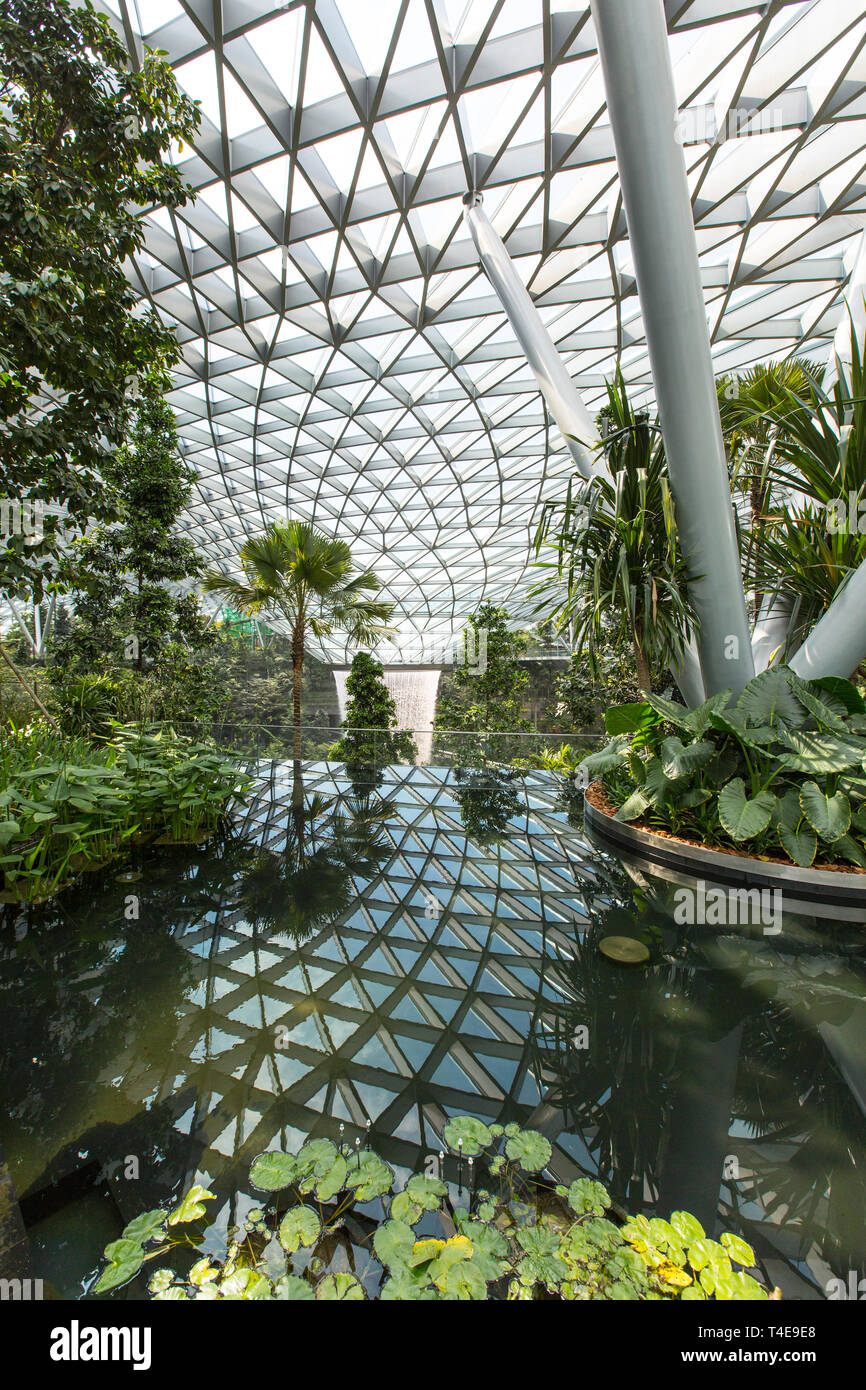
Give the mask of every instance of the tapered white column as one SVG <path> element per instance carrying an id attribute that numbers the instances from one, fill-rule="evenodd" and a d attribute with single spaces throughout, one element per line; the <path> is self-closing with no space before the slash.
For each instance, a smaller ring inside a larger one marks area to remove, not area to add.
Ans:
<path id="1" fill-rule="evenodd" d="M 513 331 L 535 376 L 547 407 L 560 431 L 581 474 L 588 480 L 603 467 L 591 454 L 598 437 L 594 421 L 587 410 L 529 294 L 520 278 L 502 241 L 483 211 L 479 193 L 468 193 L 463 200 L 466 205 L 465 217 L 483 268 L 507 316 Z"/>
<path id="2" fill-rule="evenodd" d="M 845 288 L 840 320 L 838 325 L 823 382 L 823 389 L 829 392 L 840 375 L 840 365 L 844 375 L 849 377 L 852 360 L 852 321 L 854 328 L 854 334 L 862 352 L 866 336 L 866 253 L 866 228 L 860 236 L 849 280 Z"/>
<path id="3" fill-rule="evenodd" d="M 834 674 L 849 679 L 866 657 L 866 562 L 862 562 L 839 593 L 835 597 L 805 642 L 788 663 L 796 673 L 807 680 Z"/>
<path id="4" fill-rule="evenodd" d="M 730 686 L 736 694 L 755 672 L 701 283 L 696 240 L 682 148 L 676 137 L 677 110 L 662 0 L 592 0 L 591 6 L 597 37 L 631 246 L 682 549 L 693 574 L 690 590 L 700 620 L 699 653 L 707 696 Z"/>

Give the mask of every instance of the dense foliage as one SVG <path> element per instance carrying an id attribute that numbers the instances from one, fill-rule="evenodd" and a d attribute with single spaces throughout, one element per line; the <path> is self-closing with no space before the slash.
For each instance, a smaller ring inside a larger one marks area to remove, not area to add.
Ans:
<path id="1" fill-rule="evenodd" d="M 171 364 L 179 353 L 173 332 L 150 310 L 140 308 L 123 264 L 144 245 L 143 210 L 152 205 L 173 209 L 186 201 L 189 191 L 168 157 L 172 142 L 189 140 L 199 121 L 194 103 L 180 93 L 169 65 L 148 50 L 136 67 L 104 15 L 68 0 L 6 0 L 0 15 L 0 412 L 4 441 L 0 467 L 0 496 L 46 503 L 41 537 L 10 536 L 0 554 L 0 587 L 18 594 L 40 596 L 45 577 L 55 569 L 58 512 L 83 527 L 90 518 L 112 515 L 113 499 L 104 482 L 114 452 L 124 437 L 138 379 Z"/>
<path id="2" fill-rule="evenodd" d="M 601 650 L 609 644 L 612 628 L 616 639 L 631 643 L 638 690 L 651 689 L 652 677 L 681 655 L 696 621 L 687 590 L 688 568 L 678 545 L 677 530 L 659 424 L 632 407 L 621 372 L 607 385 L 608 401 L 599 418 L 600 443 L 597 449 L 606 468 L 588 482 L 578 474 L 571 479 L 564 502 L 546 504 L 535 542 L 539 557 L 552 549 L 555 557 L 537 562 L 546 573 L 533 590 L 540 601 L 537 610 L 572 628 L 575 653 L 585 658 L 593 676 L 601 669 Z"/>
<path id="3" fill-rule="evenodd" d="M 371 775 L 387 764 L 413 762 L 417 756 L 417 747 L 410 731 L 398 731 L 395 703 L 384 681 L 382 664 L 370 654 L 362 651 L 355 654 L 347 680 L 348 699 L 343 727 L 345 733 L 329 753 L 332 758 L 345 762 L 350 775 L 356 779 Z"/>
<path id="4" fill-rule="evenodd" d="M 119 520 L 99 525 L 72 545 L 61 566 L 62 581 L 74 594 L 74 614 L 67 633 L 55 633 L 50 650 L 60 713 L 70 712 L 74 728 L 100 727 L 108 716 L 120 719 L 171 718 L 181 710 L 188 719 L 215 712 L 223 695 L 209 656 L 218 641 L 194 594 L 182 592 L 183 583 L 198 578 L 202 567 L 193 543 L 177 534 L 178 521 L 191 496 L 195 473 L 179 456 L 173 410 L 163 398 L 160 382 L 151 376 L 139 404 L 131 437 L 106 466 L 106 479 L 118 499 Z"/>
<path id="5" fill-rule="evenodd" d="M 237 765 L 208 744 L 192 741 L 168 730 L 148 731 L 139 727 L 115 727 L 109 740 L 100 746 L 87 739 L 67 739 L 40 725 L 2 732 L 0 743 L 0 860 L 5 901 L 33 901 L 54 895 L 85 871 L 123 854 L 131 844 L 156 840 L 171 842 L 200 839 L 213 833 L 230 800 L 243 792 L 246 782 Z"/>
<path id="6" fill-rule="evenodd" d="M 803 867 L 830 862 L 866 867 L 866 704 L 854 685 L 836 676 L 806 682 L 787 667 L 774 667 L 753 677 L 730 708 L 731 690 L 720 692 L 692 711 L 657 696 L 609 711 L 605 723 L 614 740 L 581 765 L 588 776 L 601 775 L 622 821 L 639 821 L 706 844 L 737 848 L 754 855 L 781 855 Z"/>
<path id="7" fill-rule="evenodd" d="M 105 1252 L 107 1263 L 94 1290 L 103 1293 L 128 1283 L 153 1259 L 162 1263 L 149 1275 L 148 1290 L 156 1300 L 363 1300 L 371 1297 L 389 1301 L 564 1300 L 766 1299 L 768 1291 L 743 1269 L 755 1267 L 755 1255 L 748 1243 L 729 1233 L 714 1241 L 690 1213 L 674 1212 L 669 1221 L 638 1216 L 621 1223 L 612 1219 L 610 1198 L 602 1185 L 587 1178 L 556 1186 L 540 1177 L 551 1157 L 551 1145 L 541 1133 L 460 1116 L 446 1123 L 443 1140 L 458 1162 L 458 1185 L 468 1193 L 469 1205 L 454 1208 L 445 1180 L 430 1174 L 413 1174 L 402 1191 L 394 1191 L 394 1172 L 372 1149 L 340 1147 L 324 1137 L 307 1141 L 297 1154 L 270 1151 L 255 1158 L 250 1173 L 252 1184 L 267 1196 L 264 1205 L 248 1210 L 243 1226 L 230 1232 L 224 1257 L 212 1253 L 193 1259 L 212 1192 L 196 1183 L 171 1210 L 153 1209 L 133 1219 Z M 387 1202 L 385 1220 L 370 1219 L 362 1207 Z M 366 1268 L 356 1269 L 352 1247 L 368 1248 Z M 163 1262 L 171 1250 L 179 1251 L 172 1264 Z M 492 1188 L 474 1188 L 475 1176 Z"/>
<path id="8" fill-rule="evenodd" d="M 434 741 L 437 750 L 468 764 L 487 761 L 504 762 L 525 752 L 519 737 L 505 739 L 500 735 L 531 731 L 531 726 L 522 714 L 522 694 L 529 682 L 528 674 L 517 664 L 529 641 L 527 633 L 510 631 L 508 627 L 509 616 L 505 608 L 483 603 L 470 618 L 462 636 L 462 650 L 451 677 L 441 680 L 434 729 L 458 734 L 453 738 L 444 732 Z M 482 736 L 488 733 L 501 736 L 488 739 Z"/>

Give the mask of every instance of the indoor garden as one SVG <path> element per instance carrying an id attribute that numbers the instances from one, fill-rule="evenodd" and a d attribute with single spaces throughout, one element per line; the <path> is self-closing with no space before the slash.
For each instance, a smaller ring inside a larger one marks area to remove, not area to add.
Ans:
<path id="1" fill-rule="evenodd" d="M 0 1300 L 80 1304 L 119 1325 L 162 1301 L 700 1302 L 705 1326 L 740 1326 L 716 1305 L 748 1302 L 752 1336 L 791 1306 L 866 1297 L 866 124 L 865 20 L 854 0 L 666 5 L 657 0 L 258 1 L 204 18 L 188 0 L 8 0 L 0 17 L 0 1281 Z"/>

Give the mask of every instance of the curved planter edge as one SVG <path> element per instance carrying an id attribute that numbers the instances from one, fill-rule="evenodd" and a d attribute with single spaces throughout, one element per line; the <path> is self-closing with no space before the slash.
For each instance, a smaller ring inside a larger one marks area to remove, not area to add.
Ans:
<path id="1" fill-rule="evenodd" d="M 673 840 L 618 820 L 596 807 L 585 795 L 584 808 L 584 827 L 601 848 L 611 849 L 627 858 L 635 866 L 674 882 L 685 884 L 704 878 L 721 885 L 782 891 L 787 911 L 825 917 L 832 914 L 845 921 L 866 921 L 866 874 L 845 875 L 827 870 L 802 868 L 748 857 L 731 855 Z"/>

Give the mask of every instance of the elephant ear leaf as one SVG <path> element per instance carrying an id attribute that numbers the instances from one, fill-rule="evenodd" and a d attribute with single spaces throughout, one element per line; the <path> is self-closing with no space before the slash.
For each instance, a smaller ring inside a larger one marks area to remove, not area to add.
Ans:
<path id="1" fill-rule="evenodd" d="M 780 724 L 786 727 L 795 727 L 805 721 L 805 711 L 792 690 L 790 673 L 786 667 L 772 667 L 760 673 L 748 682 L 738 697 L 736 706 L 747 718 L 750 724 L 761 726 Z"/>
<path id="2" fill-rule="evenodd" d="M 803 784 L 800 794 L 800 803 L 804 816 L 823 841 L 830 842 L 837 841 L 847 834 L 851 821 L 851 810 L 849 801 L 843 792 L 837 791 L 832 797 L 827 795 L 811 780 Z"/>
<path id="3" fill-rule="evenodd" d="M 753 799 L 746 796 L 743 778 L 734 778 L 720 791 L 718 799 L 719 815 L 723 827 L 732 838 L 739 842 L 754 838 L 767 828 L 777 805 L 776 797 L 768 791 L 760 791 Z"/>
<path id="4" fill-rule="evenodd" d="M 807 868 L 812 865 L 817 851 L 817 836 L 811 825 L 805 823 L 796 828 L 781 820 L 778 827 L 779 838 L 783 848 L 791 860 L 800 867 Z"/>

